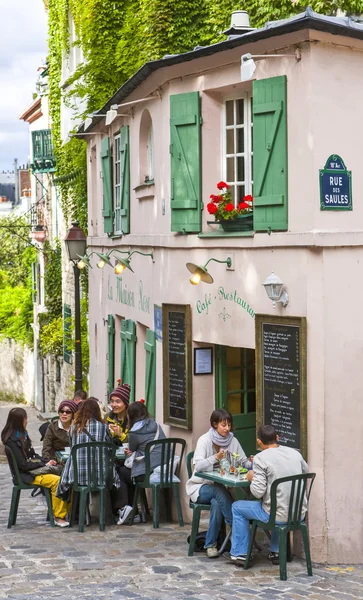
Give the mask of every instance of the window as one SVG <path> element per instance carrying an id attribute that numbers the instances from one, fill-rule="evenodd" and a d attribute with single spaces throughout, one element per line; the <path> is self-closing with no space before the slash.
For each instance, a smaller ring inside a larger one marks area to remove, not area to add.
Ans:
<path id="1" fill-rule="evenodd" d="M 247 93 L 241 98 L 226 101 L 225 106 L 224 133 L 224 178 L 230 187 L 233 200 L 236 205 L 240 203 L 245 195 L 252 194 L 253 149 L 252 146 L 252 100 L 251 95 Z"/>
<path id="2" fill-rule="evenodd" d="M 114 168 L 114 175 L 113 179 L 114 183 L 114 204 L 115 226 L 115 234 L 121 233 L 121 164 L 120 141 L 120 135 L 117 135 L 114 139 L 114 162 L 113 160 Z"/>
<path id="3" fill-rule="evenodd" d="M 227 408 L 231 414 L 244 414 L 255 413 L 256 409 L 255 388 L 255 351 L 251 349 L 229 347 L 227 350 L 226 364 L 227 378 Z"/>
<path id="4" fill-rule="evenodd" d="M 149 112 L 146 108 L 143 112 L 140 123 L 139 146 L 139 172 L 140 184 L 151 182 L 154 180 L 154 144 L 152 120 Z"/>

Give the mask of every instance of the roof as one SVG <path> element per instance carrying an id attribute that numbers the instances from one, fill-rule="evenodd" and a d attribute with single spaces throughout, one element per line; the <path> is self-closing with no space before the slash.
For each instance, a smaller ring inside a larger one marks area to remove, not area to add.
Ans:
<path id="1" fill-rule="evenodd" d="M 19 120 L 23 120 L 27 122 L 31 123 L 42 116 L 41 103 L 41 98 L 38 96 L 32 103 L 31 105 L 27 107 L 25 111 L 20 115 L 18 116 Z"/>
<path id="2" fill-rule="evenodd" d="M 237 36 L 233 35 L 224 41 L 204 47 L 197 46 L 194 50 L 185 53 L 173 55 L 167 55 L 163 58 L 146 63 L 128 80 L 124 83 L 102 108 L 93 115 L 93 122 L 86 130 L 83 123 L 77 133 L 82 137 L 82 132 L 90 132 L 103 117 L 97 117 L 97 113 L 104 114 L 115 104 L 120 104 L 142 83 L 154 72 L 159 69 L 191 61 L 255 42 L 307 29 L 315 30 L 357 39 L 363 40 L 363 22 L 356 17 L 329 17 L 315 12 L 309 7 L 303 12 L 286 19 L 266 23 L 262 28 L 254 29 Z"/>

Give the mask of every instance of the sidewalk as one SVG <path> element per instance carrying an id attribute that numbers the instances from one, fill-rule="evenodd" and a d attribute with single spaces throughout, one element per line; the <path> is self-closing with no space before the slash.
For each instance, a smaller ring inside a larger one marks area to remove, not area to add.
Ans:
<path id="1" fill-rule="evenodd" d="M 182 600 L 230 600 L 234 599 L 295 600 L 328 600 L 333 599 L 346 600 L 361 599 L 363 595 L 363 568 L 343 567 L 332 568 L 314 567 L 314 577 L 307 576 L 304 562 L 296 559 L 288 566 L 288 581 L 279 581 L 279 569 L 270 565 L 267 560 L 267 547 L 260 553 L 251 569 L 245 571 L 220 558 L 213 561 L 201 553 L 188 558 L 186 539 L 190 532 L 190 526 L 180 527 L 176 524 L 161 523 L 160 530 L 153 530 L 151 521 L 144 525 L 106 527 L 105 532 L 100 532 L 97 523 L 93 524 L 82 534 L 76 529 L 51 528 L 45 521 L 46 510 L 39 498 L 31 498 L 28 490 L 21 493 L 17 525 L 8 531 L 7 525 L 12 487 L 8 466 L 0 456 L 0 599 L 25 600 L 32 598 L 50 599 L 54 598 L 108 600 L 122 599 L 143 600 Z M 40 423 L 35 410 L 26 408 L 28 415 L 28 429 L 34 445 L 40 449 L 38 428 Z M 11 405 L 0 403 L 0 431 L 3 427 Z"/>

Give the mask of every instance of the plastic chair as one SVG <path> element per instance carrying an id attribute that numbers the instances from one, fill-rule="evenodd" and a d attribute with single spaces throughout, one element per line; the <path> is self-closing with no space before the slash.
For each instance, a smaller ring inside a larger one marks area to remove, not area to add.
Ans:
<path id="1" fill-rule="evenodd" d="M 287 571 L 286 566 L 288 550 L 288 535 L 290 531 L 300 530 L 302 535 L 307 566 L 307 571 L 309 576 L 313 576 L 312 569 L 308 529 L 305 521 L 306 517 L 302 521 L 302 509 L 305 496 L 309 502 L 312 485 L 316 475 L 315 473 L 308 473 L 278 479 L 273 482 L 271 488 L 271 508 L 269 521 L 265 523 L 258 520 L 253 520 L 247 558 L 244 565 L 244 569 L 248 568 L 257 527 L 260 527 L 265 530 L 278 530 L 279 540 L 280 580 L 287 580 Z M 280 525 L 275 523 L 277 503 L 276 495 L 278 486 L 287 483 L 291 484 L 288 515 L 287 523 Z"/>
<path id="2" fill-rule="evenodd" d="M 195 543 L 199 530 L 200 517 L 202 511 L 210 511 L 211 507 L 210 504 L 205 504 L 194 502 L 190 499 L 189 506 L 193 511 L 192 522 L 192 526 L 189 544 L 188 552 L 188 556 L 193 556 L 194 552 Z M 188 476 L 189 480 L 192 476 L 193 471 L 192 462 L 194 454 L 194 450 L 188 454 L 186 458 Z"/>
<path id="3" fill-rule="evenodd" d="M 83 532 L 86 518 L 87 504 L 87 497 L 90 492 L 99 492 L 100 506 L 100 514 L 99 527 L 100 531 L 104 531 L 105 527 L 105 498 L 106 490 L 112 489 L 114 478 L 114 465 L 116 448 L 114 444 L 106 442 L 87 442 L 74 445 L 71 450 L 71 457 L 73 465 L 74 474 L 72 511 L 70 525 L 72 527 L 75 519 L 77 505 L 79 500 L 79 507 L 78 528 L 79 532 Z M 84 476 L 85 470 L 79 471 L 77 457 L 82 463 L 87 465 L 86 473 L 87 473 L 86 482 Z"/>
<path id="4" fill-rule="evenodd" d="M 173 476 L 179 473 L 186 444 L 185 440 L 180 438 L 166 438 L 160 440 L 152 441 L 147 444 L 145 450 L 145 476 L 143 481 L 135 483 L 135 493 L 134 497 L 133 510 L 130 516 L 131 522 L 133 516 L 136 512 L 138 504 L 138 500 L 140 499 L 142 510 L 142 518 L 145 519 L 145 489 L 152 488 L 153 515 L 153 528 L 159 528 L 159 513 L 160 515 L 159 500 L 160 490 L 172 489 L 176 504 L 180 527 L 184 526 L 179 491 L 180 482 L 173 481 Z M 160 471 L 160 481 L 154 482 L 150 481 L 150 477 L 153 471 L 150 463 L 151 452 L 160 447 L 161 456 Z M 171 506 L 167 494 L 164 494 L 167 521 L 172 522 Z M 175 471 L 174 469 L 174 460 L 176 456 L 180 456 L 180 461 Z"/>
<path id="5" fill-rule="evenodd" d="M 20 495 L 22 490 L 37 490 L 39 486 L 31 484 L 27 484 L 23 482 L 20 473 L 15 457 L 11 449 L 7 446 L 5 446 L 5 451 L 13 478 L 15 478 L 17 482 L 13 487 L 8 523 L 7 527 L 10 528 L 16 524 Z M 44 490 L 48 511 L 47 519 L 49 519 L 51 526 L 55 526 L 52 506 L 51 493 L 48 488 L 41 488 Z"/>

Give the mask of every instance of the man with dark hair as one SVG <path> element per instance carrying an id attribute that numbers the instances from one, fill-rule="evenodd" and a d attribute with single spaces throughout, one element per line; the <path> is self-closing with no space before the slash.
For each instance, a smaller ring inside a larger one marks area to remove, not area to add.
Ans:
<path id="1" fill-rule="evenodd" d="M 262 502 L 252 501 L 235 501 L 232 506 L 232 541 L 231 554 L 225 552 L 224 556 L 239 566 L 243 566 L 246 560 L 250 537 L 250 528 L 249 521 L 255 519 L 266 522 L 270 519 L 271 498 L 270 494 L 272 482 L 278 479 L 308 472 L 308 465 L 297 450 L 278 444 L 279 439 L 275 429 L 272 425 L 263 425 L 258 430 L 257 444 L 263 450 L 253 458 L 253 470 L 247 472 L 247 479 L 251 482 L 250 491 L 257 498 L 262 498 Z M 277 495 L 276 522 L 280 524 L 286 523 L 288 516 L 289 501 L 291 484 L 285 483 L 278 486 Z M 279 564 L 278 543 L 278 532 L 273 530 L 270 546 L 269 560 L 274 564 Z M 303 509 L 303 515 L 306 511 L 306 505 Z"/>
<path id="2" fill-rule="evenodd" d="M 73 400 L 78 404 L 83 401 L 87 399 L 87 393 L 82 389 L 80 389 L 75 392 Z"/>

